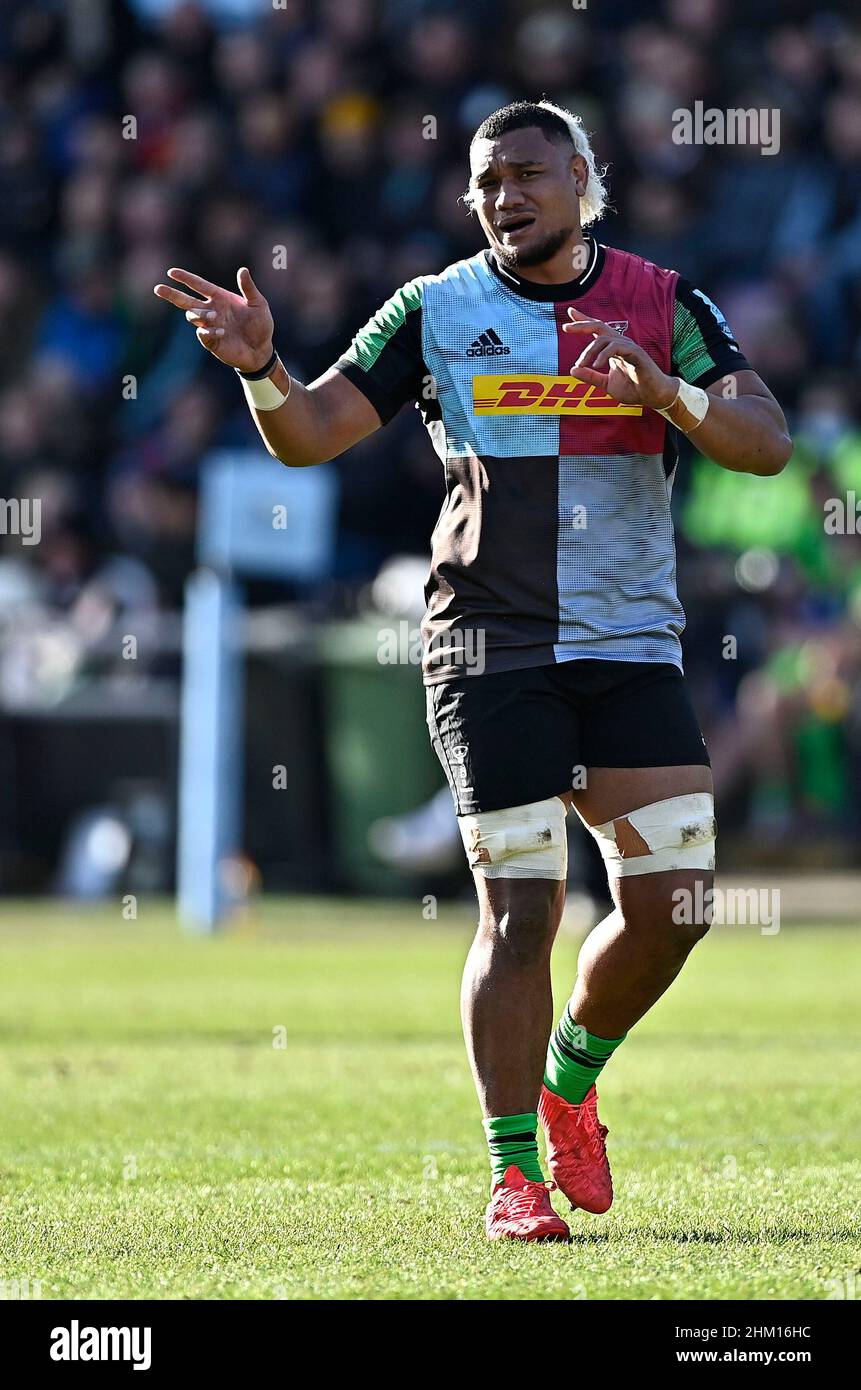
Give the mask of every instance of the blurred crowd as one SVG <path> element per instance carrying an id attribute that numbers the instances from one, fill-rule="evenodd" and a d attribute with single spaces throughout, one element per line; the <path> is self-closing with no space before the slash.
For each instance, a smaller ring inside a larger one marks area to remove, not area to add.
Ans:
<path id="1" fill-rule="evenodd" d="M 740 817 L 768 833 L 810 823 L 857 837 L 861 591 L 861 521 L 827 533 L 822 512 L 830 499 L 861 498 L 861 19 L 850 5 L 779 0 L 617 0 L 580 7 L 553 0 L 57 0 L 0 1 L 0 496 L 42 498 L 41 543 L 30 547 L 0 535 L 0 603 L 8 653 L 15 628 L 46 626 L 84 646 L 122 614 L 178 609 L 193 557 L 200 462 L 212 448 L 256 445 L 257 438 L 232 376 L 202 350 L 182 316 L 153 297 L 152 287 L 175 264 L 232 286 L 238 265 L 248 263 L 276 318 L 276 343 L 289 369 L 308 382 L 330 365 L 371 312 L 403 281 L 478 250 L 482 236 L 463 208 L 469 136 L 487 113 L 510 99 L 546 95 L 580 112 L 609 171 L 612 211 L 597 229 L 601 239 L 679 270 L 720 304 L 745 352 L 783 404 L 799 447 L 780 480 L 743 479 L 685 454 L 677 482 L 680 592 L 688 610 L 687 661 L 726 802 L 739 797 Z M 342 615 L 393 553 L 423 554 L 443 496 L 439 466 L 414 411 L 341 458 L 337 561 L 315 601 Z M 672 112 L 694 104 L 780 110 L 780 149 L 674 144 Z M 0 700 L 27 676 L 0 662 Z"/>

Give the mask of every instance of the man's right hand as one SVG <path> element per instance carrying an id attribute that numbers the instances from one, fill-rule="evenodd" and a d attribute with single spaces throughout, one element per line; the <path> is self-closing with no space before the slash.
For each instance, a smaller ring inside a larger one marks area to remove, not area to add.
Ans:
<path id="1" fill-rule="evenodd" d="M 334 366 L 307 387 L 292 377 L 288 400 L 278 408 L 260 411 L 251 406 L 255 423 L 270 454 L 291 467 L 325 463 L 381 427 L 381 417 L 364 393 Z M 155 294 L 185 312 L 203 346 L 223 363 L 244 372 L 262 371 L 273 354 L 273 319 L 266 300 L 256 287 L 247 268 L 237 271 L 238 295 L 183 269 L 171 268 L 167 275 L 195 293 L 190 294 L 165 283 L 154 287 Z"/>
<path id="2" fill-rule="evenodd" d="M 187 320 L 195 326 L 197 338 L 208 351 L 225 364 L 245 372 L 254 372 L 263 368 L 273 353 L 273 319 L 266 300 L 256 287 L 247 268 L 243 267 L 237 272 L 238 294 L 220 287 L 188 271 L 178 268 L 168 269 L 168 277 L 196 292 L 197 297 L 165 284 L 157 284 L 153 293 L 185 311 Z"/>

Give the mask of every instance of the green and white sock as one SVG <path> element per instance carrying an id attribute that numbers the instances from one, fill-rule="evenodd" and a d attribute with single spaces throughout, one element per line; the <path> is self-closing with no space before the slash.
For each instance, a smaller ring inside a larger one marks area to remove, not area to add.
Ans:
<path id="1" fill-rule="evenodd" d="M 627 1035 L 611 1040 L 598 1038 L 576 1023 L 566 1005 L 559 1023 L 550 1039 L 545 1067 L 544 1084 L 551 1091 L 573 1104 L 581 1103 L 611 1056 Z"/>
<path id="2" fill-rule="evenodd" d="M 502 1181 L 509 1164 L 515 1164 L 527 1180 L 542 1182 L 544 1177 L 539 1161 L 537 1143 L 537 1112 L 484 1119 L 483 1123 L 487 1139 L 492 1169 L 492 1187 Z"/>

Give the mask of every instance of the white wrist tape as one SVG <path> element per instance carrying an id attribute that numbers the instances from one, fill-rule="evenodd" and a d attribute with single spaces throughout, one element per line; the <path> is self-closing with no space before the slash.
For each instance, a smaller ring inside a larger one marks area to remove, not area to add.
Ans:
<path id="1" fill-rule="evenodd" d="M 678 428 L 687 433 L 701 423 L 708 411 L 710 402 L 707 392 L 702 388 L 690 384 L 680 379 L 678 392 L 671 405 L 658 412 Z"/>
<path id="2" fill-rule="evenodd" d="M 263 378 L 255 378 L 239 373 L 247 403 L 256 410 L 265 412 L 277 409 L 288 399 L 292 385 L 292 380 L 280 360 L 276 357 L 271 373 Z M 286 382 L 287 387 L 286 394 L 280 386 Z"/>

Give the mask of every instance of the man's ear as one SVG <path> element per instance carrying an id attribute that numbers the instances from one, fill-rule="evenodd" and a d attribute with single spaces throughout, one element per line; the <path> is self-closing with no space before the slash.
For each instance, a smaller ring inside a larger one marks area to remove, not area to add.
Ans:
<path id="1" fill-rule="evenodd" d="M 575 154 L 571 160 L 571 171 L 575 180 L 575 186 L 578 197 L 582 198 L 585 194 L 588 182 L 588 165 L 584 157 L 579 154 Z"/>

